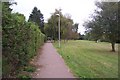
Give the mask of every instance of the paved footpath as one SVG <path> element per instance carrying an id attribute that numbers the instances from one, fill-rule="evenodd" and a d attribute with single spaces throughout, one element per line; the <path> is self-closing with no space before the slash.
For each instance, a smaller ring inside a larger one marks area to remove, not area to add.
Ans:
<path id="1" fill-rule="evenodd" d="M 56 49 L 53 47 L 52 43 L 45 43 L 41 50 L 40 55 L 39 55 L 37 60 L 36 60 L 35 64 L 39 65 L 36 72 L 33 74 L 33 78 L 74 78 L 73 74 L 70 72 L 64 61 L 61 56 L 57 53 Z"/>

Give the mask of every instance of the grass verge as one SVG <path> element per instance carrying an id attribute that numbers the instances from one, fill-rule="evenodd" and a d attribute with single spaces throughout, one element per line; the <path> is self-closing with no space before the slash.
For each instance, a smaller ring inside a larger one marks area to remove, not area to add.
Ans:
<path id="1" fill-rule="evenodd" d="M 111 44 L 106 42 L 102 42 L 96 43 L 92 41 L 78 40 L 73 40 L 66 42 L 67 43 L 61 42 L 61 48 L 58 48 L 58 43 L 56 42 L 55 41 L 54 45 L 59 53 L 61 56 L 62 54 L 62 56 L 66 63 L 69 67 L 76 77 L 85 78 L 118 78 L 118 52 L 117 46 L 119 45 L 116 45 L 116 49 L 117 51 L 115 52 L 110 52 L 111 48 Z"/>

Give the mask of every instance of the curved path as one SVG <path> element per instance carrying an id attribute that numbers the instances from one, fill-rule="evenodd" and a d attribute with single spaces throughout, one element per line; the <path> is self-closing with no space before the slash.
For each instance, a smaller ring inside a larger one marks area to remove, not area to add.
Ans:
<path id="1" fill-rule="evenodd" d="M 56 49 L 53 47 L 52 43 L 45 43 L 44 46 L 43 45 L 41 52 L 40 50 L 40 55 L 39 55 L 37 60 L 36 60 L 35 64 L 38 65 L 37 71 L 34 73 L 33 78 L 74 78 L 73 74 L 69 71 L 68 67 L 65 65 L 64 61 L 61 56 L 57 53 Z"/>

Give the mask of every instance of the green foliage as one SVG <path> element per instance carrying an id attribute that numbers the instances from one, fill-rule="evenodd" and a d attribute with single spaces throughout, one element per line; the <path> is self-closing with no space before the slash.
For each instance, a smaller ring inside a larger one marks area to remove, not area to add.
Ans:
<path id="1" fill-rule="evenodd" d="M 9 25 L 11 21 L 11 13 L 12 9 L 9 8 L 10 4 L 9 2 L 6 2 L 2 3 L 2 26 L 4 26 L 5 28 L 6 24 Z"/>
<path id="2" fill-rule="evenodd" d="M 97 6 L 99 10 L 95 10 L 95 15 L 92 16 L 92 20 L 90 21 L 85 22 L 84 25 L 87 30 L 88 34 L 89 32 L 92 37 L 92 39 L 96 40 L 97 41 L 99 39 L 104 39 L 102 40 L 111 42 L 112 46 L 112 51 L 115 51 L 115 48 L 114 47 L 116 42 L 120 40 L 119 38 L 120 36 L 120 29 L 118 29 L 118 3 L 116 2 L 96 2 L 96 6 Z"/>
<path id="3" fill-rule="evenodd" d="M 44 42 L 45 35 L 41 32 L 38 26 L 31 22 L 27 22 L 26 23 L 25 18 L 23 14 L 7 12 L 5 13 L 6 10 L 7 11 L 9 9 L 9 5 L 7 4 L 3 4 L 3 14 L 4 12 L 5 14 L 1 17 L 3 17 L 2 34 L 2 46 L 3 56 L 2 54 L 3 60 L 3 65 L 1 66 L 5 66 L 1 68 L 3 68 L 3 74 L 2 72 L 3 77 L 10 77 L 10 75 L 14 75 L 17 69 L 18 71 L 20 67 L 25 66 L 34 55 L 36 55 L 36 52 L 38 49 Z M 5 7 L 6 6 L 8 7 Z"/>
<path id="4" fill-rule="evenodd" d="M 21 80 L 31 80 L 31 77 L 29 75 L 25 75 L 21 74 L 16 77 L 19 78 Z"/>
<path id="5" fill-rule="evenodd" d="M 56 10 L 51 16 L 48 20 L 48 23 L 46 23 L 44 29 L 46 36 L 50 37 L 55 40 L 59 39 L 58 38 L 58 29 L 59 19 L 58 21 L 59 17 L 59 16 L 55 14 L 60 14 L 60 29 L 61 39 L 67 40 L 70 39 L 76 39 L 78 36 L 77 32 L 78 28 L 78 24 L 73 24 L 73 20 L 72 20 L 70 15 L 68 14 L 64 16 L 63 16 L 62 12 L 59 11 L 61 10 L 57 10 L 56 8 Z"/>
<path id="6" fill-rule="evenodd" d="M 38 8 L 36 7 L 35 6 L 32 12 L 29 17 L 29 21 L 28 19 L 29 23 L 31 20 L 31 22 L 35 22 L 36 25 L 38 25 L 42 33 L 44 33 L 44 19 L 43 15 L 40 10 L 36 9 Z"/>
<path id="7" fill-rule="evenodd" d="M 24 68 L 24 71 L 30 72 L 34 72 L 36 69 L 36 68 L 32 66 L 28 66 Z"/>

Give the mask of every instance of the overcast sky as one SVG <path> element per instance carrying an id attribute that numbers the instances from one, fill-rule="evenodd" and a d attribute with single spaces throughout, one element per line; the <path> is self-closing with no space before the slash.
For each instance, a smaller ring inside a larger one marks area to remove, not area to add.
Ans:
<path id="1" fill-rule="evenodd" d="M 62 11 L 63 15 L 68 14 L 70 14 L 72 19 L 73 19 L 74 23 L 79 23 L 79 27 L 78 32 L 81 32 L 79 33 L 83 34 L 85 30 L 83 26 L 81 25 L 85 22 L 84 21 L 88 19 L 90 15 L 91 14 L 93 13 L 95 8 L 96 8 L 95 4 L 95 0 L 13 0 L 18 3 L 16 4 L 18 5 L 13 5 L 12 8 L 13 8 L 13 12 L 18 12 L 23 14 L 27 17 L 25 18 L 28 19 L 30 14 L 35 6 L 39 9 L 44 16 L 45 21 L 49 20 L 47 19 L 50 18 L 52 12 L 53 14 L 55 11 L 55 9 L 57 9 L 61 8 L 62 9 L 61 13 Z"/>

